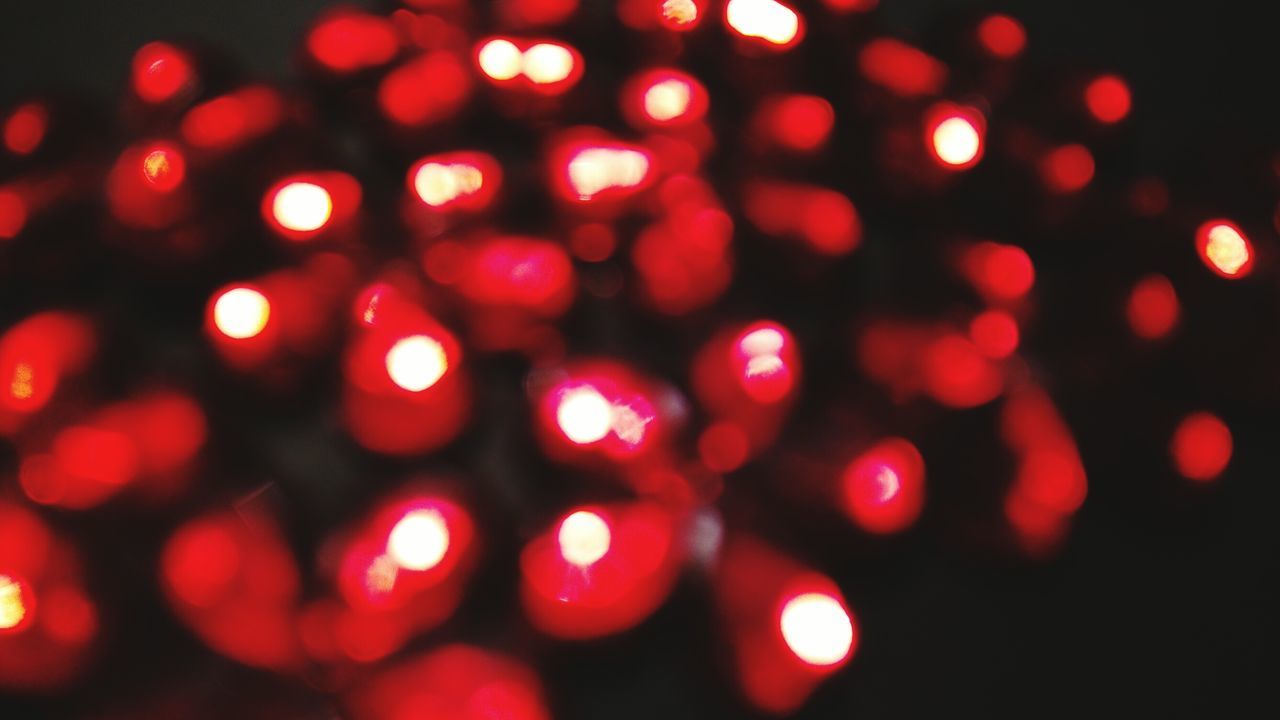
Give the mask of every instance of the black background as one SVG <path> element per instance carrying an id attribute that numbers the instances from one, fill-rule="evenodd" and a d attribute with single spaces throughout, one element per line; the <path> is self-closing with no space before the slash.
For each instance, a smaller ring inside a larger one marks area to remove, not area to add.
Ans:
<path id="1" fill-rule="evenodd" d="M 1123 73 L 1133 86 L 1137 105 L 1120 149 L 1099 156 L 1118 177 L 1163 174 L 1174 186 L 1172 222 L 1157 227 L 1108 225 L 1107 215 L 1066 226 L 1034 255 L 1042 275 L 1042 316 L 1028 346 L 1078 438 L 1090 476 L 1091 494 L 1061 555 L 1047 562 L 1023 562 L 976 539 L 932 506 L 920 531 L 884 546 L 859 540 L 853 549 L 829 547 L 849 540 L 824 519 L 811 523 L 793 502 L 763 514 L 764 500 L 728 512 L 832 572 L 858 612 L 864 635 L 856 661 L 817 693 L 801 718 L 1049 717 L 1128 713 L 1151 717 L 1278 716 L 1275 646 L 1280 637 L 1280 532 L 1276 531 L 1280 480 L 1280 359 L 1276 339 L 1278 294 L 1264 264 L 1257 279 L 1235 286 L 1207 276 L 1190 253 L 1188 219 L 1219 212 L 1239 217 L 1267 253 L 1277 186 L 1270 167 L 1280 121 L 1272 18 L 1261 3 L 1233 0 L 1203 3 L 1077 1 L 1007 4 L 1028 28 L 1033 63 L 1049 78 L 1101 67 Z M 322 4 L 289 0 L 141 0 L 64 2 L 8 2 L 0 15 L 0 101 L 56 87 L 107 103 L 123 83 L 132 51 L 151 38 L 194 37 L 223 50 L 259 76 L 289 78 L 298 37 Z M 556 647 L 525 640 L 517 622 L 497 623 L 492 612 L 474 611 L 434 638 L 481 640 L 530 651 L 561 720 L 734 717 L 746 712 L 733 702 L 702 586 L 689 580 L 666 607 L 634 633 L 585 647 Z M 0 696 L 0 718 L 165 717 L 329 718 L 336 712 L 302 682 L 251 672 L 211 655 L 183 633 L 148 590 L 138 592 L 138 606 L 108 613 L 109 651 L 84 682 L 61 697 Z M 974 476 L 999 470 L 999 464 L 967 457 L 993 448 L 993 412 L 979 411 L 933 419 L 921 442 L 941 499 L 961 496 Z M 1190 489 L 1168 469 L 1164 444 L 1178 415 L 1203 406 L 1217 411 L 1235 430 L 1237 453 L 1220 485 Z M 1187 312 L 1180 336 L 1157 353 L 1125 339 L 1116 311 L 1125 286 L 1147 269 L 1168 272 L 1178 286 Z M 881 0 L 885 30 L 922 41 L 945 36 L 989 2 Z M 90 574 L 116 601 L 131 602 L 129 583 L 145 583 L 158 531 L 127 534 L 96 553 L 136 553 L 118 579 Z M 785 457 L 773 457 L 738 481 L 769 499 L 779 484 L 761 476 L 792 471 Z M 6 323 L 25 314 L 23 287 L 9 287 Z M 501 594 L 511 589 L 491 570 L 474 592 Z M 87 520 L 89 538 L 116 531 L 124 521 Z M 182 712 L 146 710 L 153 697 L 172 698 Z M 807 306 L 795 300 L 774 311 L 801 315 Z M 1002 227 L 999 219 L 978 219 L 984 230 Z M 480 596 L 476 606 L 492 609 L 502 603 Z M 293 442 L 286 428 L 272 442 Z M 50 280 L 26 276 L 27 288 Z"/>

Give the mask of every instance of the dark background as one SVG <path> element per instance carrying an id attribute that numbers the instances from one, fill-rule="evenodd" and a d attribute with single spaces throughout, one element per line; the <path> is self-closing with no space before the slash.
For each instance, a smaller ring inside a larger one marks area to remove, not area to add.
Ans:
<path id="1" fill-rule="evenodd" d="M 1048 562 L 1024 562 L 974 543 L 953 543 L 954 533 L 932 525 L 887 549 L 858 549 L 850 556 L 824 547 L 821 530 L 776 531 L 805 519 L 786 507 L 764 524 L 837 577 L 859 614 L 864 635 L 857 659 L 816 694 L 801 718 L 1050 717 L 1129 713 L 1147 717 L 1278 717 L 1276 646 L 1280 636 L 1280 533 L 1276 528 L 1280 459 L 1280 354 L 1276 350 L 1277 294 L 1270 278 L 1229 288 L 1184 257 L 1189 238 L 1159 227 L 1141 241 L 1083 223 L 1063 230 L 1057 250 L 1046 250 L 1042 329 L 1028 342 L 1078 439 L 1090 476 L 1091 494 L 1061 555 Z M 1277 191 L 1270 167 L 1280 116 L 1272 13 L 1250 0 L 1186 3 L 1081 0 L 1008 4 L 1029 30 L 1032 60 L 1049 75 L 1076 68 L 1117 70 L 1130 80 L 1136 104 L 1123 152 L 1109 156 L 1118 175 L 1165 175 L 1173 184 L 1174 211 L 1235 213 L 1263 248 L 1274 244 L 1271 216 Z M 109 101 L 124 82 L 132 51 L 149 39 L 193 37 L 225 51 L 253 73 L 280 81 L 290 77 L 297 40 L 322 3 L 293 0 L 169 0 L 10 2 L 0 12 L 0 102 L 55 88 Z M 686 582 L 669 605 L 633 634 L 582 648 L 540 650 L 537 660 L 560 720 L 731 717 L 744 712 L 731 701 L 700 586 Z M 326 700 L 299 683 L 241 669 L 206 653 L 152 602 L 124 617 L 107 657 L 84 683 L 61 698 L 0 697 L 0 718 L 83 717 L 132 705 L 149 696 L 173 696 L 211 708 L 251 708 L 247 717 L 332 718 Z M 1179 286 L 1186 313 L 1181 337 L 1157 355 L 1127 342 L 1114 318 L 1118 295 L 1142 268 L 1166 270 Z M 1220 485 L 1190 489 L 1168 469 L 1163 445 L 1178 415 L 1203 406 L 1217 411 L 1235 430 L 1237 453 Z M 946 34 L 957 20 L 993 4 L 955 0 L 882 0 L 881 18 L 887 31 L 920 41 Z M 936 422 L 922 444 L 927 457 L 963 458 L 964 438 L 991 435 L 993 413 L 975 412 Z M 479 616 L 450 638 L 502 637 Z M 1144 263 L 1156 250 L 1177 259 Z"/>

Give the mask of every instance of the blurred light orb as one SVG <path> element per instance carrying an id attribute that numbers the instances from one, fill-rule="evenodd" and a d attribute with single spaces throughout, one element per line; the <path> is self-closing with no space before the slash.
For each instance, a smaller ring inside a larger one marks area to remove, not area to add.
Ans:
<path id="1" fill-rule="evenodd" d="M 270 302 L 261 292 L 247 287 L 237 287 L 222 293 L 215 302 L 213 312 L 214 323 L 219 332 L 232 339 L 246 339 L 258 336 L 265 328 L 270 318 L 271 312 Z"/>
<path id="2" fill-rule="evenodd" d="M 580 200 L 589 200 L 605 190 L 638 186 L 643 182 L 649 171 L 650 163 L 644 153 L 637 150 L 593 147 L 581 150 L 570 160 L 567 170 L 569 183 Z"/>
<path id="3" fill-rule="evenodd" d="M 438 341 L 425 335 L 414 335 L 397 341 L 388 352 L 386 358 L 386 369 L 393 382 L 402 389 L 412 392 L 421 392 L 435 385 L 449 368 L 444 346 Z"/>
<path id="4" fill-rule="evenodd" d="M 645 91 L 643 99 L 644 111 L 652 119 L 659 122 L 666 122 L 680 117 L 688 111 L 691 101 L 691 89 L 688 83 L 678 78 L 671 78 L 654 84 Z"/>
<path id="5" fill-rule="evenodd" d="M 745 37 L 761 39 L 775 45 L 787 45 L 796 39 L 800 31 L 800 17 L 794 10 L 774 0 L 729 0 L 725 10 L 725 21 L 732 29 Z"/>
<path id="6" fill-rule="evenodd" d="M 574 67 L 574 59 L 572 53 L 565 47 L 549 43 L 537 43 L 527 49 L 523 55 L 523 72 L 529 80 L 537 84 L 551 84 L 563 81 L 572 74 Z"/>
<path id="7" fill-rule="evenodd" d="M 568 391 L 562 396 L 557 407 L 556 418 L 559 428 L 572 443 L 583 445 L 598 442 L 607 436 L 614 423 L 614 410 L 612 404 L 593 387 L 580 387 Z"/>
<path id="8" fill-rule="evenodd" d="M 484 179 L 483 174 L 478 168 L 471 165 L 460 163 L 447 164 L 437 163 L 425 163 L 414 176 L 414 188 L 421 201 L 432 207 L 440 207 L 463 196 L 473 194 L 482 188 Z"/>
<path id="9" fill-rule="evenodd" d="M 387 553 L 398 566 L 412 571 L 425 571 L 435 567 L 442 561 L 450 546 L 450 536 L 446 522 L 441 513 L 433 509 L 423 509 L 410 512 L 397 522 L 389 534 L 387 544 Z"/>
<path id="10" fill-rule="evenodd" d="M 332 197 L 326 189 L 314 183 L 302 182 L 294 182 L 281 187 L 272 200 L 272 215 L 281 226 L 288 230 L 299 232 L 311 232 L 323 228 L 331 217 L 333 209 Z"/>
<path id="11" fill-rule="evenodd" d="M 612 536 L 609 526 L 601 516 L 589 511 L 584 510 L 574 512 L 565 518 L 560 525 L 557 538 L 561 554 L 569 563 L 582 567 L 590 566 L 605 556 L 610 549 Z"/>
<path id="12" fill-rule="evenodd" d="M 17 579 L 7 575 L 0 575 L 0 631 L 14 630 L 23 625 L 30 615 L 29 599 L 22 583 Z"/>
<path id="13" fill-rule="evenodd" d="M 1197 234 L 1197 246 L 1203 260 L 1210 268 L 1223 277 L 1234 279 L 1243 277 L 1251 271 L 1253 263 L 1253 256 L 1251 244 L 1240 229 L 1233 224 L 1225 221 L 1211 221 L 1202 226 Z"/>
<path id="14" fill-rule="evenodd" d="M 834 597 L 821 593 L 806 593 L 789 600 L 782 610 L 780 624 L 783 637 L 787 645 L 796 656 L 807 664 L 818 666 L 829 666 L 837 664 L 849 657 L 853 644 L 853 627 L 851 619 L 841 603 Z"/>
<path id="15" fill-rule="evenodd" d="M 959 115 L 954 115 L 944 119 L 935 126 L 932 133 L 932 142 L 936 157 L 946 165 L 959 168 L 967 166 L 975 162 L 981 148 L 981 135 L 972 121 Z"/>
<path id="16" fill-rule="evenodd" d="M 523 57 L 521 52 L 514 43 L 500 38 L 491 40 L 483 45 L 478 54 L 478 61 L 482 72 L 490 78 L 501 81 L 510 80 L 520 75 L 523 67 Z"/>

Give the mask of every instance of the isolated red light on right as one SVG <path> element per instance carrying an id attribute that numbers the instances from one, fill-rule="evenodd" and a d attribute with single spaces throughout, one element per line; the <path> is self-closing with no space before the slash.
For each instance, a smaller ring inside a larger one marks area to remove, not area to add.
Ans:
<path id="1" fill-rule="evenodd" d="M 1115 124 L 1126 118 L 1130 112 L 1132 100 L 1129 88 L 1123 79 L 1115 75 L 1103 75 L 1090 82 L 1085 89 L 1084 98 L 1086 106 L 1093 117 L 1098 121 L 1105 124 Z"/>
<path id="2" fill-rule="evenodd" d="M 1220 276 L 1229 279 L 1239 279 L 1251 274 L 1254 263 L 1254 253 L 1252 244 L 1241 228 L 1233 222 L 1223 219 L 1209 221 L 1200 226 L 1196 234 L 1196 245 L 1197 251 L 1206 266 Z"/>
<path id="3" fill-rule="evenodd" d="M 1214 415 L 1206 412 L 1196 412 L 1185 417 L 1175 429 L 1170 445 L 1171 456 L 1176 470 L 1187 479 L 1200 482 L 1207 482 L 1217 479 L 1226 468 L 1232 455 L 1233 443 L 1231 432 L 1225 423 Z"/>

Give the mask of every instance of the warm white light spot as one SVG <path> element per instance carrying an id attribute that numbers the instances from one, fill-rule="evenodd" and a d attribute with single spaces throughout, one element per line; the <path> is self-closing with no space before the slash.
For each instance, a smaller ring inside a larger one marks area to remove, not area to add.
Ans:
<path id="1" fill-rule="evenodd" d="M 365 574 L 365 586 L 371 596 L 375 597 L 389 594 L 394 588 L 398 573 L 399 566 L 396 560 L 387 554 L 380 555 L 371 562 Z"/>
<path id="2" fill-rule="evenodd" d="M 794 40 L 799 31 L 799 17 L 795 11 L 774 0 L 730 0 L 726 8 L 726 21 L 731 28 L 744 36 L 759 38 L 778 45 L 785 45 Z"/>
<path id="3" fill-rule="evenodd" d="M 213 312 L 214 324 L 221 333 L 232 339 L 247 339 L 259 335 L 265 328 L 269 320 L 271 310 L 269 301 L 263 294 L 250 288 L 233 288 L 224 293 L 216 300 Z"/>
<path id="4" fill-rule="evenodd" d="M 477 167 L 462 163 L 449 164 L 433 163 L 426 163 L 419 168 L 414 179 L 414 188 L 420 199 L 429 206 L 438 207 L 465 195 L 469 195 L 478 191 L 483 186 L 483 175 Z"/>
<path id="5" fill-rule="evenodd" d="M 781 632 L 788 647 L 803 661 L 812 665 L 827 666 L 836 664 L 847 658 L 852 647 L 853 637 L 852 621 L 840 603 L 829 595 L 818 593 L 810 593 L 796 596 L 786 604 L 781 613 Z"/>
<path id="6" fill-rule="evenodd" d="M 698 8 L 694 0 L 665 0 L 662 5 L 662 13 L 664 18 L 676 24 L 683 25 L 694 22 L 698 17 Z"/>
<path id="7" fill-rule="evenodd" d="M 448 362 L 443 346 L 436 339 L 423 335 L 415 335 L 397 341 L 386 355 L 386 366 L 389 376 L 396 385 L 411 392 L 421 392 L 435 385 L 448 369 Z"/>
<path id="8" fill-rule="evenodd" d="M 587 148 L 577 153 L 568 164 L 568 179 L 579 199 L 587 200 L 606 189 L 635 186 L 643 182 L 649 169 L 649 159 L 642 153 L 636 150 L 604 148 Z"/>
<path id="9" fill-rule="evenodd" d="M 7 630 L 15 628 L 26 618 L 28 611 L 22 595 L 21 585 L 14 579 L 4 575 L 0 575 L 0 630 Z"/>
<path id="10" fill-rule="evenodd" d="M 588 566 L 598 561 L 610 550 L 611 534 L 608 524 L 597 514 L 587 511 L 577 511 L 565 518 L 559 527 L 558 538 L 561 553 L 566 561 L 579 566 Z"/>
<path id="11" fill-rule="evenodd" d="M 954 116 L 944 120 L 934 129 L 932 138 L 935 151 L 939 159 L 948 165 L 961 166 L 972 162 L 980 149 L 981 139 L 977 129 L 972 122 L 962 117 Z"/>
<path id="12" fill-rule="evenodd" d="M 776 355 L 759 355 L 750 358 L 747 363 L 745 371 L 745 376 L 750 379 L 770 376 L 783 370 L 785 366 L 781 358 Z"/>
<path id="13" fill-rule="evenodd" d="M 526 50 L 523 56 L 523 71 L 527 78 L 536 84 L 550 84 L 562 81 L 569 77 L 573 70 L 574 60 L 572 53 L 563 46 L 547 43 L 538 43 Z"/>
<path id="14" fill-rule="evenodd" d="M 557 424 L 568 439 L 576 444 L 590 444 L 603 439 L 609 432 L 614 422 L 612 405 L 594 388 L 580 387 L 568 391 L 560 398 L 556 415 Z"/>
<path id="15" fill-rule="evenodd" d="M 519 75 L 522 68 L 522 55 L 519 49 L 509 41 L 501 39 L 494 39 L 485 44 L 478 53 L 478 61 L 482 71 L 488 76 L 496 80 L 509 80 Z"/>
<path id="16" fill-rule="evenodd" d="M 412 511 L 403 517 L 394 527 L 388 536 L 387 553 L 400 567 L 416 571 L 425 571 L 437 566 L 445 556 L 450 544 L 450 537 L 444 517 L 435 509 Z"/>
<path id="17" fill-rule="evenodd" d="M 679 118 L 687 112 L 691 101 L 691 92 L 688 82 L 673 78 L 656 83 L 647 89 L 643 97 L 644 111 L 649 117 L 658 122 L 663 122 Z"/>
<path id="18" fill-rule="evenodd" d="M 612 407 L 612 430 L 619 439 L 631 446 L 638 446 L 644 439 L 646 428 L 652 417 L 644 417 L 630 406 L 616 405 Z"/>
<path id="19" fill-rule="evenodd" d="M 316 184 L 304 182 L 294 182 L 286 185 L 277 192 L 272 202 L 272 213 L 277 222 L 286 229 L 298 232 L 310 232 L 322 228 L 330 219 L 332 212 L 332 198 L 327 190 Z"/>
<path id="20" fill-rule="evenodd" d="M 1245 240 L 1238 232 L 1228 225 L 1215 225 L 1208 230 L 1208 241 L 1205 246 L 1205 254 L 1208 260 L 1217 268 L 1227 275 L 1235 275 L 1249 262 L 1250 256 L 1249 248 Z"/>
<path id="21" fill-rule="evenodd" d="M 899 493 L 901 489 L 901 481 L 898 475 L 893 469 L 883 465 L 876 472 L 873 478 L 876 501 L 883 504 L 893 500 Z"/>
<path id="22" fill-rule="evenodd" d="M 778 330 L 771 328 L 763 328 L 749 333 L 740 340 L 739 345 L 742 352 L 747 356 L 776 355 L 781 351 L 785 341 L 784 337 Z"/>

